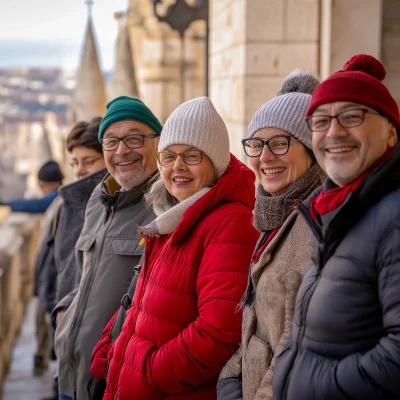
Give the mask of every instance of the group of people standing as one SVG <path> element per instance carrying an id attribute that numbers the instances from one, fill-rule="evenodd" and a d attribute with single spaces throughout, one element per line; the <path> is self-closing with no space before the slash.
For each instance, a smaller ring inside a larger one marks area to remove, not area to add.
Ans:
<path id="1" fill-rule="evenodd" d="M 370 55 L 352 56 L 342 69 L 322 82 L 310 71 L 294 70 L 285 80 L 277 96 L 260 107 L 251 120 L 247 138 L 242 140 L 244 156 L 249 158 L 251 169 L 231 154 L 227 127 L 208 97 L 195 98 L 179 106 L 163 125 L 141 100 L 122 96 L 110 102 L 97 130 L 89 123 L 77 137 L 73 134 L 68 148 L 76 168 L 98 164 L 98 169 L 59 190 L 62 201 L 54 234 L 57 286 L 62 292 L 51 314 L 59 369 L 59 400 L 209 399 L 230 400 L 266 400 L 400 399 L 400 165 L 398 135 L 400 128 L 399 107 L 382 81 L 386 75 L 383 65 Z M 83 150 L 91 148 L 90 156 Z"/>

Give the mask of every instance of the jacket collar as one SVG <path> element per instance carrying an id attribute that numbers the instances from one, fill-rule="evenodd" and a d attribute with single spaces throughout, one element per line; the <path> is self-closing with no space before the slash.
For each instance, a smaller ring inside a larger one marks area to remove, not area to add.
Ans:
<path id="1" fill-rule="evenodd" d="M 101 182 L 107 172 L 106 168 L 101 169 L 88 176 L 78 180 L 66 185 L 61 186 L 59 190 L 59 195 L 63 198 L 64 202 L 71 204 L 74 208 L 85 208 L 95 187 Z"/>
<path id="2" fill-rule="evenodd" d="M 101 183 L 101 200 L 104 205 L 108 208 L 114 206 L 118 203 L 118 209 L 125 208 L 142 201 L 144 194 L 149 188 L 150 183 L 155 175 L 159 173 L 157 172 L 148 179 L 145 183 L 138 187 L 128 190 L 121 191 L 121 187 L 112 176 L 109 172 L 103 179 Z"/>

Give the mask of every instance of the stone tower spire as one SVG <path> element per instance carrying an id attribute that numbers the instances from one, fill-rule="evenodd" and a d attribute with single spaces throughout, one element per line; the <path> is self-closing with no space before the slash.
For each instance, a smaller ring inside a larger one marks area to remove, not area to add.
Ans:
<path id="1" fill-rule="evenodd" d="M 85 2 L 88 6 L 88 16 L 83 51 L 77 76 L 76 84 L 73 95 L 72 104 L 72 114 L 74 122 L 81 120 L 88 120 L 96 116 L 103 116 L 106 110 L 106 106 L 107 102 L 104 81 L 99 62 L 95 39 L 93 23 L 91 15 L 91 9 L 93 1 L 89 0 Z"/>
<path id="2" fill-rule="evenodd" d="M 124 13 L 121 12 L 113 14 L 118 22 L 118 35 L 116 44 L 115 63 L 110 85 L 109 90 L 110 96 L 110 100 L 123 95 L 134 97 L 139 97 L 138 88 L 135 75 L 135 69 L 133 59 L 133 54 L 130 43 L 128 29 L 125 22 Z"/>

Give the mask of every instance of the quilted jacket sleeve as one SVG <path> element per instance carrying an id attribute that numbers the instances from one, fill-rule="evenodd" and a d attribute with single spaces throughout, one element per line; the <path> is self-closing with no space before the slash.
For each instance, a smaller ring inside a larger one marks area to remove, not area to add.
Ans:
<path id="1" fill-rule="evenodd" d="M 113 316 L 104 329 L 101 338 L 94 348 L 92 354 L 92 362 L 90 372 L 91 376 L 98 378 L 106 378 L 107 367 L 109 360 L 108 356 L 112 343 L 110 335 L 110 332 L 114 324 L 114 322 L 118 314 L 119 310 L 113 315 Z"/>
<path id="2" fill-rule="evenodd" d="M 258 235 L 257 231 L 253 228 L 248 214 L 237 213 L 226 216 L 215 224 L 208 234 L 205 243 L 205 248 L 198 276 L 197 287 L 199 314 L 198 318 L 185 329 L 175 338 L 157 350 L 155 349 L 147 359 L 146 372 L 149 386 L 154 387 L 165 393 L 174 393 L 183 391 L 199 385 L 210 378 L 217 377 L 222 368 L 238 347 L 241 339 L 241 325 L 242 315 L 237 309 L 238 304 L 245 290 L 246 286 L 250 260 Z"/>
<path id="3" fill-rule="evenodd" d="M 398 213 L 386 230 L 380 241 L 377 257 L 379 275 L 378 282 L 379 299 L 381 304 L 385 334 L 376 346 L 366 353 L 350 355 L 339 362 L 336 371 L 336 379 L 337 383 L 348 398 L 376 399 L 397 397 L 400 392 L 400 285 L 400 214 Z"/>

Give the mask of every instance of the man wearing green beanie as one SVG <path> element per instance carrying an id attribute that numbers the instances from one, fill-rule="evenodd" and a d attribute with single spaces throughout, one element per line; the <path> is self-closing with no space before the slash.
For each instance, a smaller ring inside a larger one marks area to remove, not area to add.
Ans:
<path id="1" fill-rule="evenodd" d="M 81 271 L 81 278 L 76 289 L 59 302 L 52 314 L 52 323 L 56 326 L 55 349 L 59 363 L 59 394 L 63 400 L 83 400 L 88 398 L 87 385 L 90 378 L 90 371 L 92 352 L 107 323 L 120 306 L 121 299 L 127 291 L 134 274 L 134 268 L 139 262 L 144 247 L 138 245 L 141 239 L 135 227 L 145 225 L 155 218 L 154 212 L 145 206 L 143 195 L 148 188 L 150 179 L 158 172 L 156 158 L 157 149 L 162 126 L 150 109 L 139 99 L 123 96 L 115 99 L 107 105 L 107 110 L 99 129 L 99 140 L 103 146 L 105 162 L 108 173 L 94 191 L 87 205 L 84 226 L 76 245 L 76 259 Z M 104 351 L 101 346 L 94 351 Z"/>

